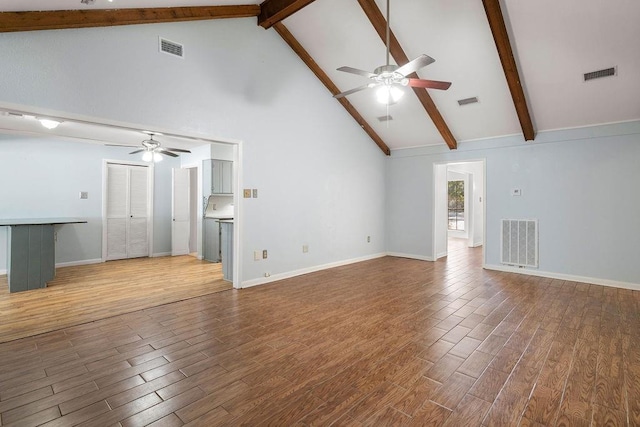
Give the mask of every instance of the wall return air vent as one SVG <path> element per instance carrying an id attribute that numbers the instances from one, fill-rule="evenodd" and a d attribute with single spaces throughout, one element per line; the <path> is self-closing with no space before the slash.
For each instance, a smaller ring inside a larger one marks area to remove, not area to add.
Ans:
<path id="1" fill-rule="evenodd" d="M 616 75 L 616 67 L 611 67 L 611 68 L 585 73 L 583 76 L 585 82 L 591 80 L 601 78 L 603 77 L 614 76 Z"/>
<path id="2" fill-rule="evenodd" d="M 159 47 L 160 51 L 168 54 L 182 58 L 184 55 L 183 45 L 161 38 L 159 40 Z"/>
<path id="3" fill-rule="evenodd" d="M 503 219 L 501 230 L 501 263 L 512 266 L 538 268 L 538 220 L 516 219 Z"/>

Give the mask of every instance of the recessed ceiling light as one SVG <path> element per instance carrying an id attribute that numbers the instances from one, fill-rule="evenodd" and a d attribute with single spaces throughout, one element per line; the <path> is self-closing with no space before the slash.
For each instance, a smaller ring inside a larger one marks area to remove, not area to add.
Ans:
<path id="1" fill-rule="evenodd" d="M 38 118 L 38 119 L 42 125 L 44 127 L 51 130 L 57 128 L 58 126 L 61 122 L 57 120 L 50 119 L 44 118 Z"/>

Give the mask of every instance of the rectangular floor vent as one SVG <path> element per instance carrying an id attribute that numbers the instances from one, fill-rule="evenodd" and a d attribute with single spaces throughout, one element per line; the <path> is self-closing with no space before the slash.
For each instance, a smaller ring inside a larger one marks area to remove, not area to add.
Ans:
<path id="1" fill-rule="evenodd" d="M 160 39 L 160 51 L 172 55 L 177 56 L 182 58 L 184 53 L 183 49 L 183 45 L 161 38 Z"/>
<path id="2" fill-rule="evenodd" d="M 538 268 L 538 239 L 537 220 L 502 219 L 501 260 L 503 264 L 522 267 Z"/>
<path id="3" fill-rule="evenodd" d="M 616 75 L 616 67 L 613 67 L 605 69 L 591 72 L 587 73 L 584 74 L 584 80 L 585 82 L 591 80 L 601 78 L 603 77 L 614 76 Z"/>

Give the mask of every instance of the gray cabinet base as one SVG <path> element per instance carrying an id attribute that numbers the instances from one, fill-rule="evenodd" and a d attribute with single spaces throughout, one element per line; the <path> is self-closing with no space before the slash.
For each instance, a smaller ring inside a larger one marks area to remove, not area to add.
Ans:
<path id="1" fill-rule="evenodd" d="M 50 224 L 38 224 L 36 225 L 15 225 L 9 226 L 7 257 L 7 275 L 10 292 L 17 292 L 46 287 L 48 281 L 52 281 L 55 276 L 54 226 Z"/>

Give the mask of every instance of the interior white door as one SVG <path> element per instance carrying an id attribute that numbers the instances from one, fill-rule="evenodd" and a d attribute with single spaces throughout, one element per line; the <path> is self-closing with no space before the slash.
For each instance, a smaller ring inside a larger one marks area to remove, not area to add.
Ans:
<path id="1" fill-rule="evenodd" d="M 115 164 L 107 164 L 106 221 L 106 260 L 111 260 L 149 256 L 149 229 L 150 223 L 149 200 L 149 167 Z"/>
<path id="2" fill-rule="evenodd" d="M 128 213 L 128 169 L 125 165 L 109 164 L 107 167 L 107 180 L 106 223 L 107 230 L 106 235 L 106 260 L 110 260 L 127 258 L 127 235 Z"/>
<path id="3" fill-rule="evenodd" d="M 148 200 L 148 191 L 149 187 L 148 180 L 148 167 L 131 166 L 129 170 L 129 215 L 128 242 L 128 258 L 148 256 L 149 252 L 148 231 L 149 213 Z"/>
<path id="4" fill-rule="evenodd" d="M 190 230 L 190 173 L 189 169 L 173 168 L 173 175 L 172 206 L 172 256 L 189 254 Z"/>

